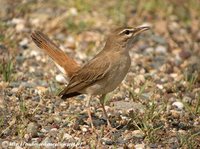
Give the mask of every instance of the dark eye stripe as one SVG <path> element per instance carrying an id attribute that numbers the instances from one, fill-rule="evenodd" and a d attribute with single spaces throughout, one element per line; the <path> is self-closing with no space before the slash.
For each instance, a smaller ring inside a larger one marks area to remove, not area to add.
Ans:
<path id="1" fill-rule="evenodd" d="M 127 35 L 134 31 L 134 29 L 124 29 L 120 32 L 118 33 L 121 34 L 126 34 Z"/>

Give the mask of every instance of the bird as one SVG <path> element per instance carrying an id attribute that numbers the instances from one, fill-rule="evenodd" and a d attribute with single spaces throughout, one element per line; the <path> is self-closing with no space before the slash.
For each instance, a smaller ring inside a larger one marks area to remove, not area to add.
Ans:
<path id="1" fill-rule="evenodd" d="M 87 100 L 86 105 L 90 122 L 91 122 L 91 127 L 94 128 L 94 125 L 92 119 L 90 108 L 90 102 L 93 96 L 99 96 L 100 103 L 108 125 L 110 127 L 112 127 L 107 113 L 105 108 L 104 101 L 106 95 L 116 89 L 123 80 L 127 74 L 131 65 L 131 58 L 129 54 L 129 50 L 130 50 L 137 36 L 141 33 L 145 31 L 150 29 L 150 26 L 140 26 L 136 27 L 123 27 L 117 28 L 111 31 L 107 38 L 104 48 L 92 59 L 87 63 L 81 67 L 72 60 L 73 65 L 73 71 L 70 71 L 70 75 L 69 82 L 65 88 L 58 94 L 62 99 L 66 99 L 82 94 L 87 94 Z M 40 48 L 42 42 L 34 36 L 39 34 L 36 32 L 31 35 L 33 40 Z M 68 64 L 64 63 L 63 66 Z M 64 54 L 60 52 L 60 55 Z M 54 59 L 56 58 L 51 58 Z"/>

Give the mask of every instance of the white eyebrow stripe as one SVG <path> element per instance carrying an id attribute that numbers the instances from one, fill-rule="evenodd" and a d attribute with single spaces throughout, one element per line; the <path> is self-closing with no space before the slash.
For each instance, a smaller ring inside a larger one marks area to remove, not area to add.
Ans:
<path id="1" fill-rule="evenodd" d="M 126 31 L 127 30 L 131 31 L 130 32 L 134 31 L 134 29 L 130 29 L 126 28 L 128 29 L 123 29 L 119 34 L 119 35 Z"/>

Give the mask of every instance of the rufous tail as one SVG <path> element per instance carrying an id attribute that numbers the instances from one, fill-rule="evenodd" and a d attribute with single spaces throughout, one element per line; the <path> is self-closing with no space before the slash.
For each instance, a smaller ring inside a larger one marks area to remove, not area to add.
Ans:
<path id="1" fill-rule="evenodd" d="M 75 60 L 74 60 L 66 54 L 54 43 L 45 35 L 42 32 L 38 31 L 34 31 L 31 35 L 32 40 L 33 40 L 36 45 L 51 57 L 57 66 L 66 76 L 70 78 L 80 67 Z"/>

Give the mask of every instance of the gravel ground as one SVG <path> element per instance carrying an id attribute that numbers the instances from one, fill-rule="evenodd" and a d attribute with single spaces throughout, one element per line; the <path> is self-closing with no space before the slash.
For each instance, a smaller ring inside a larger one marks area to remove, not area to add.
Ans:
<path id="1" fill-rule="evenodd" d="M 0 6 L 0 51 L 0 146 L 6 148 L 50 148 L 134 148 L 138 149 L 151 148 L 200 148 L 200 49 L 200 24 L 199 11 L 196 6 L 200 4 L 194 0 L 188 2 L 183 0 L 185 7 L 178 6 L 180 0 L 166 3 L 165 7 L 154 1 L 116 1 L 112 0 L 102 5 L 102 0 L 94 1 L 67 1 L 21 0 L 2 0 Z M 141 35 L 130 51 L 132 62 L 130 70 L 126 78 L 118 88 L 106 97 L 106 107 L 112 124 L 116 129 L 111 131 L 108 127 L 97 97 L 92 100 L 91 105 L 92 115 L 95 126 L 95 132 L 91 129 L 85 106 L 85 95 L 78 96 L 64 101 L 56 95 L 64 86 L 62 73 L 56 67 L 49 57 L 36 47 L 30 37 L 31 32 L 37 29 L 46 34 L 81 65 L 93 57 L 102 49 L 109 31 L 115 26 L 121 26 L 126 24 L 132 27 L 146 23 L 152 26 L 151 30 Z"/>

